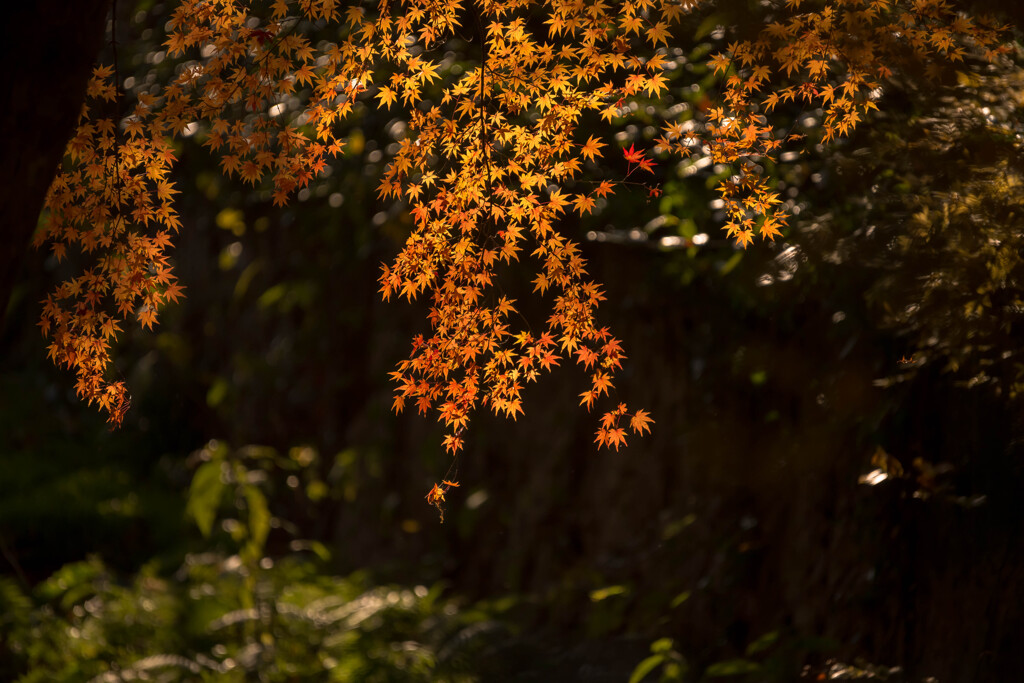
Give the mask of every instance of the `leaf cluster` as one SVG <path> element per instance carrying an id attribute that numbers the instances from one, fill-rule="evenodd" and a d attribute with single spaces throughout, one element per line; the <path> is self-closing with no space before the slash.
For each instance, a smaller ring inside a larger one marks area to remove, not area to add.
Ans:
<path id="1" fill-rule="evenodd" d="M 418 336 L 394 372 L 396 411 L 411 403 L 451 428 L 443 445 L 457 454 L 474 411 L 483 408 L 513 419 L 523 412 L 523 386 L 570 358 L 590 376 L 580 403 L 589 409 L 614 390 L 614 375 L 625 357 L 621 344 L 596 317 L 605 292 L 590 278 L 578 244 L 559 228 L 568 215 L 589 216 L 640 171 L 654 172 L 654 160 L 633 144 L 623 151 L 626 173 L 596 181 L 608 144 L 591 132 L 596 121 L 619 123 L 638 98 L 659 99 L 685 84 L 670 82 L 670 45 L 704 6 L 699 0 L 627 0 L 620 4 L 571 0 L 454 1 L 406 0 L 342 8 L 331 0 L 275 0 L 270 3 L 182 0 L 167 25 L 166 54 L 177 62 L 175 77 L 152 92 L 142 90 L 128 113 L 114 67 L 98 66 L 62 171 L 52 185 L 37 243 L 49 242 L 58 260 L 73 246 L 94 263 L 46 298 L 41 324 L 55 362 L 75 370 L 79 396 L 99 404 L 117 424 L 131 401 L 123 382 L 106 380 L 111 343 L 130 316 L 149 329 L 162 306 L 181 297 L 167 251 L 181 225 L 173 205 L 173 138 L 198 133 L 225 173 L 253 185 L 270 183 L 276 205 L 308 185 L 346 146 L 340 123 L 369 106 L 400 109 L 406 131 L 379 182 L 379 197 L 406 206 L 413 223 L 404 248 L 378 278 L 382 296 L 427 300 L 430 332 Z M 877 0 L 851 0 L 805 11 L 799 0 L 791 0 L 768 16 L 756 38 L 735 41 L 709 61 L 723 81 L 719 102 L 709 101 L 697 117 L 665 121 L 654 151 L 684 158 L 698 153 L 729 170 L 718 186 L 727 234 L 741 246 L 780 235 L 788 216 L 765 168 L 804 134 L 776 130 L 768 117 L 781 102 L 822 109 L 821 143 L 848 135 L 876 106 L 881 81 L 909 62 L 961 61 L 970 50 L 989 60 L 998 54 L 999 26 L 955 12 L 946 0 L 918 0 L 909 6 Z M 535 261 L 534 292 L 550 300 L 550 314 L 536 332 L 501 288 L 500 275 L 513 261 Z M 626 445 L 625 418 L 635 434 L 649 429 L 650 415 L 622 404 L 602 416 L 595 440 L 601 447 Z M 445 55 L 445 46 L 459 36 L 478 51 L 469 69 Z M 311 28 L 331 26 L 331 38 L 315 42 L 306 35 Z"/>

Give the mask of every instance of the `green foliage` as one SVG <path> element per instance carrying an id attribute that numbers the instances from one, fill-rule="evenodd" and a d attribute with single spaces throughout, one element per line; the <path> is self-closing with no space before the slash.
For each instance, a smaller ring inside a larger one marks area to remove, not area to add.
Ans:
<path id="1" fill-rule="evenodd" d="M 710 683 L 721 680 L 751 683 L 784 682 L 793 680 L 798 675 L 805 679 L 811 669 L 805 668 L 801 671 L 796 662 L 807 659 L 810 654 L 815 658 L 835 645 L 821 639 L 791 636 L 784 636 L 778 629 L 763 634 L 749 643 L 742 651 L 742 657 L 731 657 L 699 666 L 690 662 L 696 662 L 696 657 L 672 638 L 663 637 L 653 642 L 650 649 L 651 655 L 641 661 L 634 669 L 629 683 L 640 683 L 644 681 L 704 681 Z M 653 672 L 658 672 L 658 679 L 652 676 Z M 879 671 L 885 667 L 874 667 Z"/>
<path id="2" fill-rule="evenodd" d="M 193 518 L 204 537 L 208 537 L 211 532 L 215 516 L 220 503 L 224 485 L 221 479 L 222 462 L 221 458 L 216 458 L 200 466 L 195 473 L 189 493 L 189 497 L 186 512 Z"/>
<path id="3" fill-rule="evenodd" d="M 172 577 L 160 577 L 149 567 L 125 585 L 97 558 L 69 565 L 27 595 L 9 579 L 0 583 L 0 596 L 6 616 L 1 628 L 10 659 L 3 674 L 24 683 L 39 681 L 123 680 L 132 675 L 161 681 L 306 680 L 416 681 L 467 680 L 458 670 L 456 659 L 467 652 L 459 647 L 462 628 L 437 588 L 368 587 L 359 575 L 346 578 L 326 576 L 314 562 L 295 556 L 273 562 L 265 558 L 253 584 L 257 602 L 249 607 L 243 596 L 250 577 L 238 556 L 207 553 L 189 556 Z"/>
<path id="4" fill-rule="evenodd" d="M 837 265 L 850 273 L 863 272 L 871 322 L 899 339 L 898 357 L 913 361 L 898 365 L 881 386 L 892 386 L 919 372 L 948 373 L 962 386 L 988 386 L 993 392 L 1014 397 L 1024 386 L 1024 371 L 1018 342 L 1024 308 L 1024 263 L 1021 259 L 1024 171 L 1021 160 L 1024 113 L 1019 106 L 1024 89 L 1019 52 L 995 64 L 970 63 L 936 78 L 929 87 L 905 78 L 886 85 L 882 99 L 895 105 L 852 139 L 849 146 L 828 156 L 816 184 L 805 181 L 815 173 L 806 165 L 797 165 L 785 177 L 798 186 L 812 205 L 818 200 L 833 202 L 831 210 L 818 212 L 801 222 L 796 237 L 802 259 Z"/>
<path id="5" fill-rule="evenodd" d="M 297 448 L 282 457 L 271 449 L 252 447 L 234 450 L 214 441 L 196 454 L 197 466 L 186 510 L 201 528 L 204 541 L 169 575 L 150 563 L 132 577 L 120 576 L 97 557 L 66 565 L 28 592 L 11 579 L 0 579 L 0 635 L 9 658 L 2 670 L 4 677 L 24 683 L 48 681 L 114 681 L 136 676 L 162 681 L 296 681 L 470 681 L 462 668 L 481 638 L 480 618 L 464 619 L 455 604 L 441 598 L 441 588 L 371 586 L 362 573 L 340 578 L 324 571 L 325 547 L 316 541 L 290 543 L 292 550 L 277 558 L 267 555 L 265 545 L 272 528 L 284 525 L 272 515 L 266 489 L 280 474 L 279 467 L 292 472 L 313 462 L 309 449 Z"/>
<path id="6" fill-rule="evenodd" d="M 673 639 L 663 638 L 654 642 L 651 646 L 651 655 L 639 663 L 630 677 L 629 683 L 639 683 L 658 667 L 662 667 L 659 681 L 681 681 L 688 668 L 684 657 L 674 649 Z"/>
<path id="7" fill-rule="evenodd" d="M 760 672 L 760 668 L 757 664 L 746 659 L 732 659 L 711 664 L 705 671 L 705 675 L 710 678 L 726 677 Z"/>

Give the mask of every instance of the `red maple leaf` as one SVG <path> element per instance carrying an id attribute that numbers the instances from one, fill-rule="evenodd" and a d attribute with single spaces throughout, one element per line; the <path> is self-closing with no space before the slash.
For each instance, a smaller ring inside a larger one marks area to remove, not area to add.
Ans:
<path id="1" fill-rule="evenodd" d="M 634 149 L 635 145 L 632 143 L 629 149 L 623 149 L 624 158 L 626 159 L 629 164 L 636 164 L 641 168 L 649 172 L 653 173 L 653 161 L 644 157 L 645 153 L 644 151 L 638 151 Z"/>
<path id="2" fill-rule="evenodd" d="M 631 144 L 630 149 L 623 149 L 624 158 L 626 159 L 628 163 L 641 163 L 644 156 L 644 151 L 634 151 L 635 144 Z"/>

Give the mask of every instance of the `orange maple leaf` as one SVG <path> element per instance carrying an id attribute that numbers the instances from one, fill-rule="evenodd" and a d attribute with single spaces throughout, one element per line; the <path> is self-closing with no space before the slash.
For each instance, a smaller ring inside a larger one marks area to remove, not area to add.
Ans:
<path id="1" fill-rule="evenodd" d="M 648 425 L 654 423 L 654 421 L 646 411 L 638 409 L 631 418 L 630 424 L 635 433 L 642 435 L 645 430 L 650 434 L 650 429 Z"/>

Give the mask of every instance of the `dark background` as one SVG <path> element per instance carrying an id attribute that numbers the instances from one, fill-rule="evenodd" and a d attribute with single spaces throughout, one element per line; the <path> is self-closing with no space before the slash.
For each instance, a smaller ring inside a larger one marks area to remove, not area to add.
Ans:
<path id="1" fill-rule="evenodd" d="M 1007 681 L 1024 675 L 1019 655 L 1024 629 L 1020 421 L 1022 280 L 1021 68 L 1013 54 L 998 66 L 969 63 L 929 81 L 909 70 L 885 85 L 880 114 L 846 142 L 772 167 L 797 214 L 785 239 L 739 251 L 723 238 L 713 204 L 716 172 L 661 160 L 662 198 L 622 190 L 599 215 L 562 226 L 577 239 L 608 296 L 600 315 L 623 341 L 628 358 L 617 380 L 618 397 L 653 414 L 654 430 L 621 452 L 596 450 L 596 416 L 576 407 L 587 378 L 566 364 L 525 391 L 526 414 L 513 423 L 480 414 L 470 428 L 442 525 L 422 496 L 452 465 L 432 419 L 390 413 L 392 388 L 385 375 L 426 325 L 424 306 L 380 302 L 375 279 L 411 228 L 403 208 L 378 203 L 374 193 L 395 129 L 393 116 L 368 110 L 353 121 L 348 156 L 285 209 L 272 209 L 268 193 L 224 178 L 194 138 L 181 141 L 177 173 L 183 228 L 173 256 L 188 300 L 166 310 L 154 333 L 130 330 L 118 349 L 116 370 L 132 388 L 132 407 L 119 431 L 74 398 L 70 375 L 49 365 L 36 327 L 41 301 L 63 272 L 43 251 L 25 251 L 0 336 L 0 677 L 27 680 L 117 680 L 127 668 L 163 680 L 338 680 L 625 681 L 656 644 L 657 665 L 645 680 L 878 678 L 890 680 Z M 118 4 L 126 34 L 120 54 L 137 81 L 168 76 L 174 67 L 155 59 L 167 6 Z M 703 62 L 729 35 L 704 29 L 737 17 L 720 13 L 702 21 L 679 51 L 682 83 L 659 108 L 715 95 Z M 529 269 L 516 267 L 503 284 L 527 319 L 544 320 L 544 302 L 529 297 Z M 625 137 L 649 146 L 659 111 L 629 121 Z M 210 494 L 191 482 L 210 463 L 223 469 Z M 204 503 L 215 518 L 207 538 L 193 520 Z M 815 112 L 779 112 L 784 125 Z"/>

